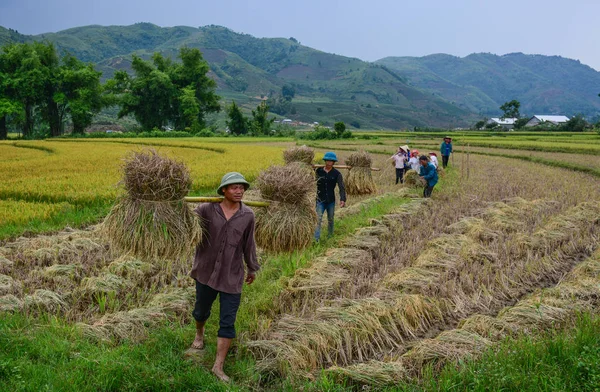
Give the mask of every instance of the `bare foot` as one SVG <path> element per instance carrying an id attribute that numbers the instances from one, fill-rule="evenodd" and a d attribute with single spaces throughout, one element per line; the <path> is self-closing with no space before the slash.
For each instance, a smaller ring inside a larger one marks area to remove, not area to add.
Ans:
<path id="1" fill-rule="evenodd" d="M 204 347 L 204 336 L 202 333 L 198 332 L 197 331 L 195 339 L 191 346 L 192 349 L 202 350 Z"/>
<path id="2" fill-rule="evenodd" d="M 228 383 L 232 380 L 223 372 L 223 370 L 214 366 L 213 367 L 211 370 L 211 371 L 217 378 L 226 383 Z"/>

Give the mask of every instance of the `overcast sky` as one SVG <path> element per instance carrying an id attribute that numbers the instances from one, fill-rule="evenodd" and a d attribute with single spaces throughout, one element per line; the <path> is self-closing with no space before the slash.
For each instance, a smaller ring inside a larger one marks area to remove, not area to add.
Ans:
<path id="1" fill-rule="evenodd" d="M 221 0 L 0 0 L 0 25 L 15 29 L 24 34 L 37 34 L 57 31 L 90 24 L 111 25 L 127 25 L 139 22 L 149 22 L 162 26 L 186 25 L 195 27 L 214 24 L 259 37 L 296 37 L 302 44 L 324 51 L 371 61 L 388 56 L 421 56 L 434 53 L 445 53 L 462 56 L 475 52 L 488 52 L 499 54 L 518 52 L 533 54 L 559 55 L 576 59 L 600 71 L 600 53 L 598 40 L 600 36 L 600 0 L 373 0 L 265 0 L 257 1 Z"/>

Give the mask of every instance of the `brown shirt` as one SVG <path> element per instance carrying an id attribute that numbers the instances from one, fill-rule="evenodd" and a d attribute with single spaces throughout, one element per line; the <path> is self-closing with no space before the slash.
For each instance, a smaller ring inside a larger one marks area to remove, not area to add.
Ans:
<path id="1" fill-rule="evenodd" d="M 254 211 L 242 203 L 239 210 L 227 221 L 219 203 L 206 203 L 196 207 L 195 212 L 200 216 L 205 234 L 196 249 L 194 264 L 190 276 L 199 282 L 219 291 L 234 294 L 241 293 L 244 280 L 244 273 L 243 258 L 250 273 L 256 272 L 260 267 L 257 261 L 255 239 L 254 241 L 255 223 Z"/>

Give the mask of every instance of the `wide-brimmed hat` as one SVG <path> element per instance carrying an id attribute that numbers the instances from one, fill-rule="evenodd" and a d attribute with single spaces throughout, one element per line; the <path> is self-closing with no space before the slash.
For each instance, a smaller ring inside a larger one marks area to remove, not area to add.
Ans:
<path id="1" fill-rule="evenodd" d="M 221 189 L 229 185 L 236 184 L 243 184 L 246 190 L 251 186 L 245 179 L 243 175 L 237 172 L 229 172 L 222 177 L 221 183 L 216 192 L 220 195 L 225 195 Z"/>
<path id="2" fill-rule="evenodd" d="M 411 151 L 410 150 L 408 145 L 402 145 L 404 146 L 400 146 L 400 148 L 407 152 Z"/>
<path id="3" fill-rule="evenodd" d="M 335 153 L 330 151 L 331 152 L 326 152 L 323 158 L 324 161 L 332 161 L 336 162 L 338 161 L 337 157 Z"/>
<path id="4" fill-rule="evenodd" d="M 449 136 L 445 136 L 444 139 L 444 140 L 449 139 L 447 140 L 451 140 L 453 139 Z"/>

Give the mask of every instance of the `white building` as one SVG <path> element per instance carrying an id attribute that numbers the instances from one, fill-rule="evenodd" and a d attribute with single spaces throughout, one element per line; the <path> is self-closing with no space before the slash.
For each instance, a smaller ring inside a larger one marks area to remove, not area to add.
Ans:
<path id="1" fill-rule="evenodd" d="M 535 115 L 524 125 L 527 127 L 532 127 L 544 123 L 548 125 L 561 125 L 569 121 L 568 117 L 561 115 Z"/>
<path id="2" fill-rule="evenodd" d="M 487 124 L 495 124 L 503 128 L 504 129 L 513 129 L 515 122 L 519 119 L 515 118 L 490 118 L 487 122 Z"/>

